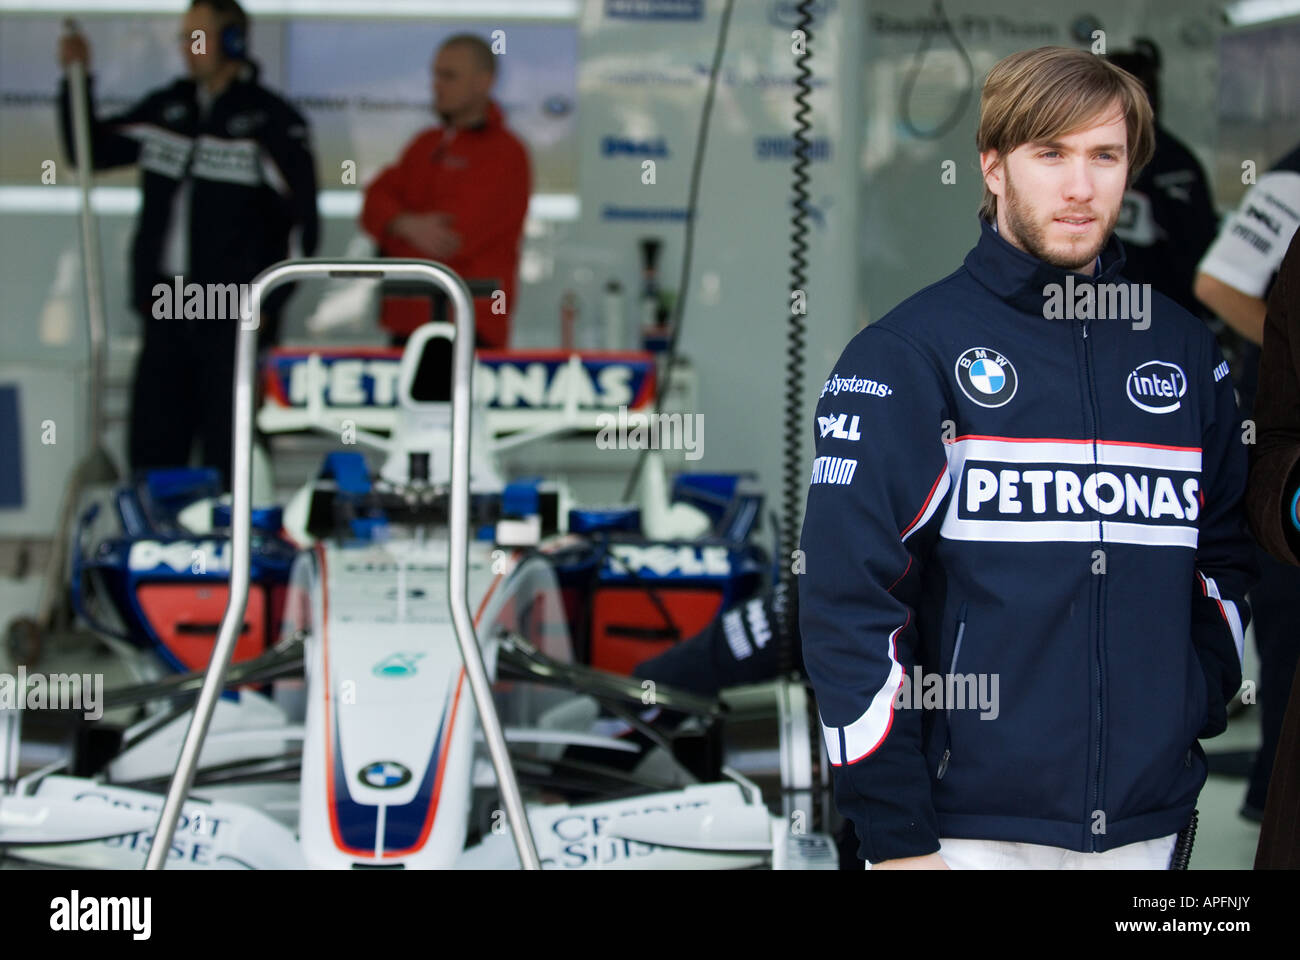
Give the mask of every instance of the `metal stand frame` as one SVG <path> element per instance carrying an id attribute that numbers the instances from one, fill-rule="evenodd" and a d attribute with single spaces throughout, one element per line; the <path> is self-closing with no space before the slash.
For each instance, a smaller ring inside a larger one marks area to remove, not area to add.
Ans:
<path id="1" fill-rule="evenodd" d="M 156 828 L 145 869 L 163 869 L 184 801 L 191 789 L 199 757 L 243 621 L 249 590 L 251 534 L 251 467 L 256 346 L 262 300 L 273 290 L 283 284 L 306 278 L 406 279 L 427 282 L 446 293 L 453 305 L 456 322 L 452 408 L 451 496 L 449 518 L 449 600 L 455 632 L 521 863 L 525 869 L 540 869 L 540 863 L 491 690 L 467 600 L 468 562 L 470 421 L 474 339 L 471 297 L 463 280 L 447 267 L 430 261 L 364 259 L 360 260 L 287 260 L 267 268 L 252 281 L 250 313 L 241 324 L 236 347 L 232 457 L 232 556 L 229 598 L 205 677 Z"/>
<path id="2" fill-rule="evenodd" d="M 69 542 L 81 493 L 90 486 L 117 482 L 118 470 L 103 446 L 103 391 L 107 338 L 102 263 L 97 220 L 92 206 L 93 166 L 90 106 L 87 95 L 85 64 L 71 63 L 67 69 L 79 197 L 79 233 L 88 333 L 88 372 L 85 431 L 78 460 L 64 487 L 34 623 L 23 618 L 14 624 L 34 633 L 35 651 L 31 660 L 38 659 L 42 637 L 56 626 L 64 626 L 62 614 L 66 613 L 64 582 Z M 64 20 L 64 33 L 77 31 L 73 20 Z"/>

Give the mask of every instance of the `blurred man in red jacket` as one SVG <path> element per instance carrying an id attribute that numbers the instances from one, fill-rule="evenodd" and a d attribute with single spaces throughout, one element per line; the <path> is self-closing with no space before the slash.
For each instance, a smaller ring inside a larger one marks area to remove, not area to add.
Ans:
<path id="1" fill-rule="evenodd" d="M 495 280 L 496 294 L 475 300 L 477 346 L 504 347 L 508 339 L 522 231 L 531 191 L 531 174 L 526 148 L 505 126 L 502 112 L 490 96 L 496 73 L 496 59 L 486 41 L 466 33 L 449 38 L 438 51 L 433 66 L 434 107 L 443 125 L 421 132 L 407 147 L 396 164 L 385 169 L 367 188 L 361 222 L 385 256 L 430 259 L 443 263 L 468 280 Z M 409 296 L 389 288 L 384 295 L 381 322 L 398 344 L 431 316 L 429 292 Z"/>

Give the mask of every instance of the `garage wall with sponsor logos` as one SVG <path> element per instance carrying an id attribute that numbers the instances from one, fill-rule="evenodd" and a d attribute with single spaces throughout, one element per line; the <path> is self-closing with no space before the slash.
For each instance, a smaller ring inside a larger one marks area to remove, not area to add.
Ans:
<path id="1" fill-rule="evenodd" d="M 703 459 L 688 466 L 695 470 L 756 470 L 775 510 L 779 487 L 786 334 L 791 305 L 790 253 L 795 77 L 792 31 L 798 19 L 793 1 L 739 0 L 734 8 L 714 103 L 700 183 L 693 263 L 680 343 L 696 374 L 696 408 L 704 417 Z M 720 0 L 588 0 L 579 23 L 579 174 L 582 210 L 571 255 L 584 261 L 589 299 L 612 277 L 620 281 L 632 304 L 641 292 L 640 243 L 646 237 L 662 241 L 657 278 L 664 289 L 676 291 L 681 270 L 689 189 L 700 119 L 724 5 Z M 813 78 L 810 184 L 805 408 L 810 418 L 821 384 L 842 347 L 859 325 L 855 240 L 859 216 L 856 144 L 861 106 L 858 74 L 865 3 L 818 0 L 809 45 Z M 804 431 L 805 456 L 811 464 L 810 431 Z"/>

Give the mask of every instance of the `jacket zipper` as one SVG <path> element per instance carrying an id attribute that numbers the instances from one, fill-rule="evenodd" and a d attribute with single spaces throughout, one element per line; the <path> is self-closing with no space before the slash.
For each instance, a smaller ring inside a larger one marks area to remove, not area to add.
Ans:
<path id="1" fill-rule="evenodd" d="M 937 772 L 936 779 L 942 780 L 948 768 L 951 754 L 951 700 L 945 696 L 945 748 Z M 958 625 L 952 660 L 948 672 L 950 676 L 955 676 L 963 637 L 966 626 L 967 610 L 967 605 L 964 601 L 959 610 L 958 619 Z"/>
<path id="2" fill-rule="evenodd" d="M 1095 604 L 1092 623 L 1095 643 L 1097 692 L 1097 737 L 1095 747 L 1095 768 L 1092 810 L 1099 811 L 1102 792 L 1103 696 L 1103 657 L 1100 621 L 1103 599 L 1104 577 L 1092 574 L 1098 581 L 1094 590 Z M 1080 319 L 1084 344 L 1084 364 L 1092 421 L 1091 426 L 1094 473 L 1098 462 L 1098 440 L 1099 420 L 1093 371 L 1091 343 L 1088 339 L 1088 319 Z M 1096 852 L 1096 834 L 1090 830 L 1090 822 L 1088 844 L 1091 851 Z M 1098 542 L 1105 543 L 1100 518 L 1098 517 Z"/>

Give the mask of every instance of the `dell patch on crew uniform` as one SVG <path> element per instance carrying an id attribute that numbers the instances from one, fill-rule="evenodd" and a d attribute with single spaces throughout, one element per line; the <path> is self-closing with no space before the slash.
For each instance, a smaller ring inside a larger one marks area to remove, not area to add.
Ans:
<path id="1" fill-rule="evenodd" d="M 1017 390 L 1018 379 L 1014 366 L 1007 358 L 991 348 L 977 347 L 964 351 L 955 364 L 955 375 L 964 394 L 977 405 L 988 408 L 1002 407 L 1012 399 Z"/>

